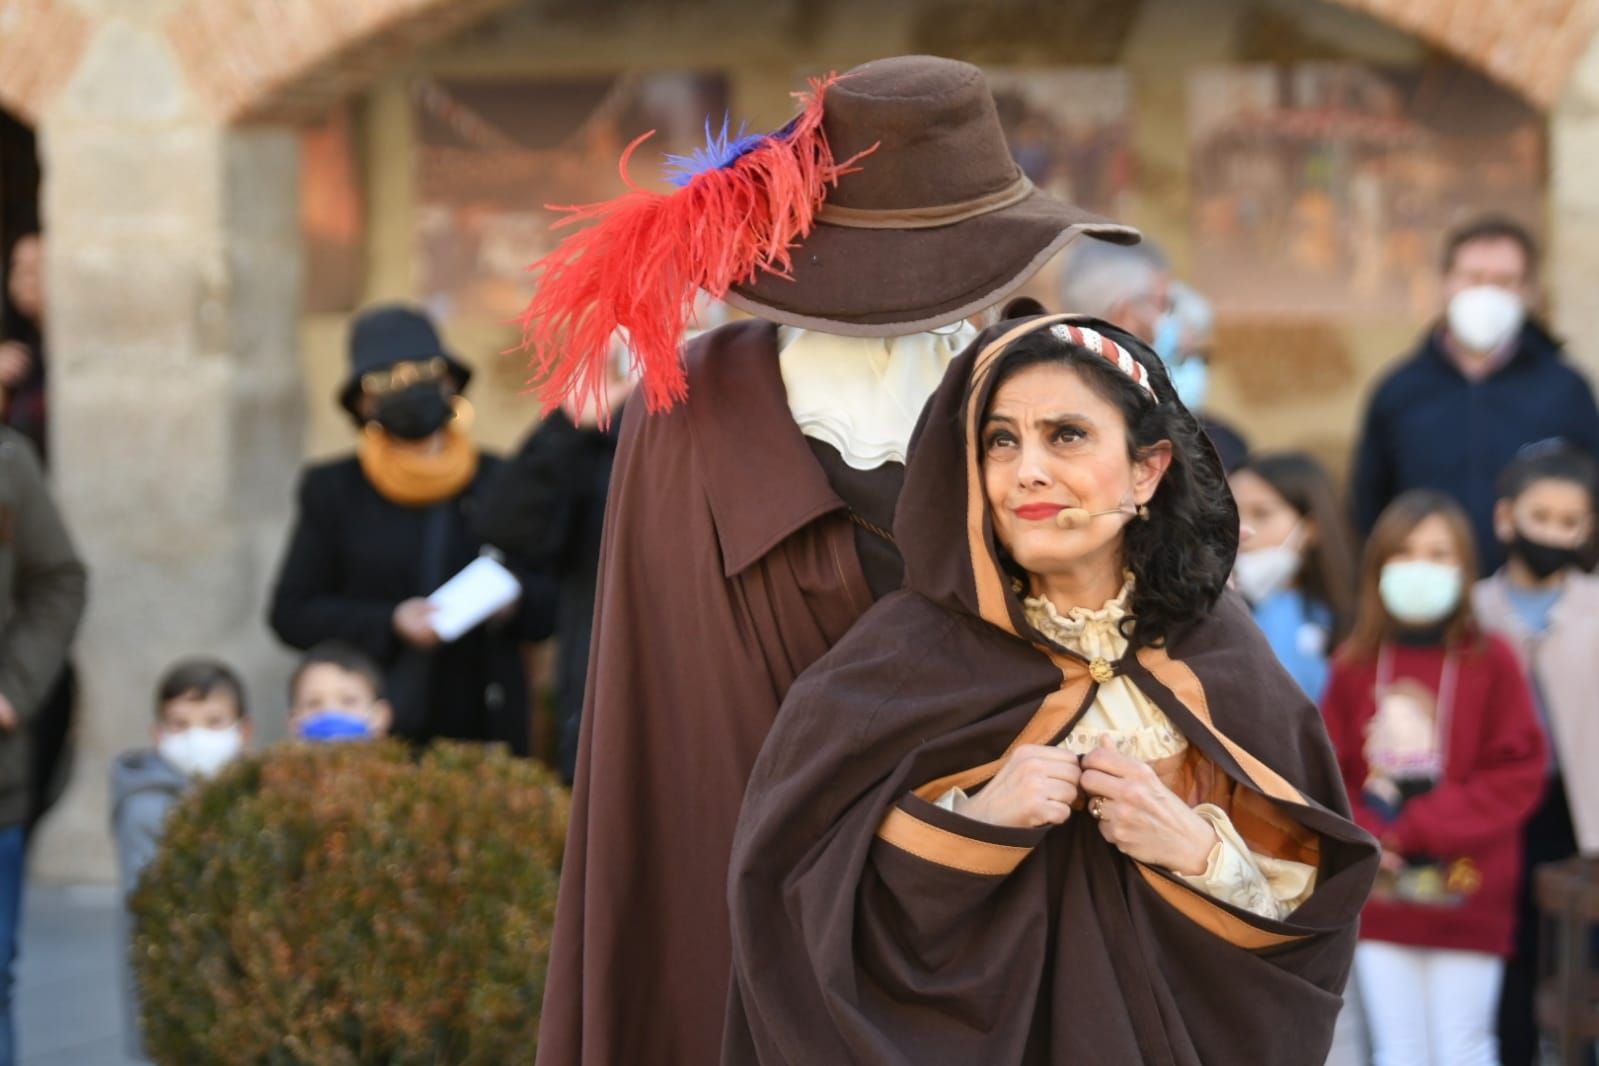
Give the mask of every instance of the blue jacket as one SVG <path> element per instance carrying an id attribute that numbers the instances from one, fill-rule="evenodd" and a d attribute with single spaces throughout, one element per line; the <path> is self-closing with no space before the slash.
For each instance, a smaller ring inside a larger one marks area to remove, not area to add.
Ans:
<path id="1" fill-rule="evenodd" d="M 1523 445 L 1557 436 L 1599 457 L 1599 410 L 1586 377 L 1565 361 L 1558 343 L 1535 322 L 1527 322 L 1512 360 L 1485 379 L 1473 383 L 1460 373 L 1441 346 L 1441 330 L 1432 330 L 1417 351 L 1382 379 L 1370 399 L 1355 457 L 1351 489 L 1357 527 L 1367 535 L 1386 505 L 1407 489 L 1428 488 L 1448 493 L 1465 507 L 1474 528 L 1482 573 L 1491 573 L 1501 566 L 1503 551 L 1492 531 L 1495 479 Z"/>
<path id="2" fill-rule="evenodd" d="M 1254 618 L 1279 661 L 1312 701 L 1319 703 L 1328 681 L 1333 619 L 1331 612 L 1320 603 L 1308 603 L 1303 594 L 1293 589 L 1285 589 L 1252 606 Z"/>

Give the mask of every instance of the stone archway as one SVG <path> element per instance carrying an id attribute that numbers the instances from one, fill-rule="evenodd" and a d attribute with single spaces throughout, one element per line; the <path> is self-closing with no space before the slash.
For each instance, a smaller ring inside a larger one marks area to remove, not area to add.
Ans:
<path id="1" fill-rule="evenodd" d="M 340 96 L 360 87 L 389 62 L 511 4 L 514 0 L 293 0 L 265 6 L 257 0 L 186 0 L 164 18 L 163 29 L 188 81 L 214 117 L 222 121 L 287 119 L 316 112 Z M 1325 0 L 1390 24 L 1480 69 L 1546 110 L 1555 104 L 1599 27 L 1599 0 L 1555 0 L 1510 4 L 1494 0 Z M 0 104 L 34 123 L 74 73 L 97 22 L 65 0 L 0 0 Z"/>
<path id="2" fill-rule="evenodd" d="M 1599 3 L 1594 0 L 1542 0 L 1508 3 L 1497 0 L 1328 0 L 1344 7 L 1359 11 L 1410 34 L 1480 70 L 1518 92 L 1541 109 L 1548 110 L 1556 103 L 1599 26 Z"/>
<path id="3" fill-rule="evenodd" d="M 39 875 L 67 881 L 104 880 L 112 868 L 104 831 L 108 781 L 100 769 L 118 751 L 148 742 L 148 695 L 165 665 L 192 654 L 217 656 L 237 669 L 259 702 L 273 708 L 288 661 L 262 620 L 301 464 L 304 397 L 297 352 L 302 253 L 296 217 L 298 158 L 293 121 L 366 86 L 377 74 L 512 0 L 157 0 L 107 5 L 75 0 L 0 0 L 0 100 L 40 129 L 49 254 L 52 470 L 56 494 L 96 579 L 76 651 L 82 685 L 79 773 L 40 837 L 34 860 Z M 269 713 L 268 734 L 282 723 Z"/>
<path id="4" fill-rule="evenodd" d="M 290 121 L 320 114 L 334 101 L 364 86 L 395 62 L 511 4 L 511 0 L 298 0 L 273 5 L 270 25 L 262 22 L 258 0 L 187 0 L 167 20 L 167 35 L 191 83 L 223 121 Z"/>
<path id="5" fill-rule="evenodd" d="M 271 6 L 271 22 L 263 21 L 258 0 L 187 0 L 167 21 L 167 33 L 191 81 L 223 120 L 292 118 L 319 111 L 336 98 L 360 86 L 393 60 L 511 4 L 512 0 L 298 0 Z M 1478 68 L 1546 110 L 1556 102 L 1599 27 L 1599 0 L 1555 0 L 1510 4 L 1494 0 L 1326 0 L 1394 26 Z M 47 98 L 71 69 L 89 27 L 86 19 L 54 0 L 0 0 L 0 103 L 12 96 L 28 114 L 30 106 Z M 62 48 L 33 49 L 9 76 L 5 49 L 7 9 L 26 19 L 47 20 Z"/>

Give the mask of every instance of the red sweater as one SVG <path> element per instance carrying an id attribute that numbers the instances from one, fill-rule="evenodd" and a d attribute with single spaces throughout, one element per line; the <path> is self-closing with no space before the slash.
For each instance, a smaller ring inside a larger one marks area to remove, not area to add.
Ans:
<path id="1" fill-rule="evenodd" d="M 1361 938 L 1414 946 L 1510 954 L 1521 857 L 1521 827 L 1540 800 L 1545 783 L 1545 743 L 1524 674 L 1509 645 L 1496 636 L 1486 636 L 1456 652 L 1458 674 L 1450 714 L 1443 778 L 1428 792 L 1407 802 L 1396 819 L 1387 824 L 1361 798 L 1368 770 L 1364 752 L 1367 725 L 1375 712 L 1376 663 L 1335 660 L 1322 708 L 1328 731 L 1336 749 L 1356 822 L 1402 856 L 1427 855 L 1444 860 L 1471 858 L 1481 875 L 1481 886 L 1457 906 L 1429 906 L 1373 898 L 1362 913 Z M 1391 649 L 1391 679 L 1417 682 L 1436 695 L 1440 685 L 1445 657 L 1443 648 L 1395 645 Z"/>

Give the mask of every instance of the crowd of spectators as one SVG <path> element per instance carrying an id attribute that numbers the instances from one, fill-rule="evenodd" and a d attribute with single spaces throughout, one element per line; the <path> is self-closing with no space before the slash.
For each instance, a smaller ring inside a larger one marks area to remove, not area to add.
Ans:
<path id="1" fill-rule="evenodd" d="M 1532 1002 L 1539 963 L 1532 869 L 1599 847 L 1599 786 L 1574 769 L 1598 756 L 1599 578 L 1591 574 L 1599 480 L 1599 414 L 1590 385 L 1537 316 L 1537 244 L 1514 222 L 1487 217 L 1446 236 L 1441 264 L 1445 304 L 1417 344 L 1374 385 L 1357 429 L 1347 494 L 1308 452 L 1251 450 L 1247 431 L 1207 411 L 1213 315 L 1201 292 L 1178 279 L 1157 246 L 1085 242 L 1062 264 L 1060 306 L 1111 321 L 1148 342 L 1164 361 L 1182 399 L 1201 419 L 1228 473 L 1245 532 L 1233 579 L 1282 664 L 1323 712 L 1358 822 L 1384 844 L 1383 875 L 1366 911 L 1346 1015 L 1351 1035 L 1334 1053 L 1377 1062 L 1534 1063 L 1539 1049 Z M 355 741 L 393 735 L 420 746 L 438 737 L 504 744 L 521 756 L 536 752 L 527 648 L 556 635 L 555 749 L 543 751 L 570 785 L 575 771 L 608 483 L 628 380 L 615 374 L 606 407 L 553 412 L 505 462 L 473 442 L 468 369 L 421 311 L 391 304 L 362 311 L 351 328 L 348 373 L 336 398 L 359 435 L 354 453 L 303 472 L 290 539 L 265 612 L 273 633 L 301 655 L 284 704 L 293 742 Z M 9 248 L 8 319 L 26 326 L 0 341 L 0 968 L 0 1064 L 10 1063 L 9 1000 L 27 830 L 43 808 L 71 715 L 70 644 L 86 600 L 86 576 L 46 488 L 44 240 L 33 233 Z M 171 666 L 156 691 L 150 745 L 114 763 L 112 819 L 123 887 L 130 892 L 156 851 L 167 810 L 251 746 L 251 699 L 229 665 L 203 656 Z M 514 579 L 516 593 L 461 631 L 439 632 L 437 590 L 483 557 Z"/>

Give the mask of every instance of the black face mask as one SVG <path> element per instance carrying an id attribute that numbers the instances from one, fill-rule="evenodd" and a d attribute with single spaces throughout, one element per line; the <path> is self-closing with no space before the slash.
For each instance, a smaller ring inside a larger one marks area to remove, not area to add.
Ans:
<path id="1" fill-rule="evenodd" d="M 376 420 L 386 433 L 398 439 L 415 441 L 424 439 L 440 431 L 453 416 L 452 404 L 436 384 L 419 384 L 382 397 L 377 403 Z"/>
<path id="2" fill-rule="evenodd" d="M 1579 549 L 1552 546 L 1532 540 L 1518 530 L 1509 547 L 1511 553 L 1522 561 L 1538 579 L 1543 580 L 1568 567 L 1580 566 Z"/>

